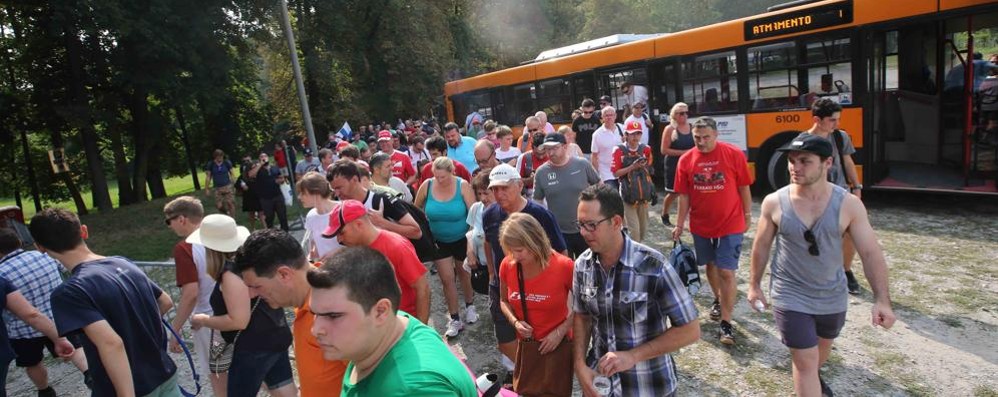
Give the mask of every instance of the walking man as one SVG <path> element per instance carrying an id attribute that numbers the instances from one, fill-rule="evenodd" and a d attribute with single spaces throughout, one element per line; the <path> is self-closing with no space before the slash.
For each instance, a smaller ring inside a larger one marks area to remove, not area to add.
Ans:
<path id="1" fill-rule="evenodd" d="M 884 255 L 869 221 L 866 210 L 860 199 L 828 180 L 828 173 L 833 167 L 833 146 L 826 138 L 803 133 L 780 150 L 788 153 L 791 184 L 769 195 L 764 199 L 751 254 L 751 269 L 748 299 L 751 304 L 765 307 L 767 301 L 760 286 L 775 238 L 776 246 L 772 261 L 770 296 L 775 321 L 783 342 L 791 351 L 794 388 L 798 396 L 833 396 L 832 391 L 819 376 L 819 370 L 829 357 L 833 342 L 844 325 L 848 301 L 844 270 L 840 265 L 844 240 L 851 237 L 859 253 L 874 295 L 872 324 L 889 330 L 895 321 L 888 289 L 888 271 Z"/>
<path id="2" fill-rule="evenodd" d="M 304 159 L 298 162 L 295 167 L 295 181 L 301 180 L 302 176 L 308 172 L 313 171 L 318 171 L 321 166 L 321 161 L 314 156 L 311 149 L 304 149 Z"/>
<path id="3" fill-rule="evenodd" d="M 812 104 L 813 126 L 802 134 L 810 134 L 819 136 L 829 141 L 832 145 L 832 166 L 828 171 L 828 181 L 846 190 L 861 199 L 862 184 L 859 183 L 858 175 L 852 155 L 856 152 L 849 135 L 844 131 L 838 129 L 840 121 L 842 109 L 841 105 L 827 98 L 821 98 Z M 851 237 L 847 236 L 842 239 L 843 257 L 843 267 L 845 271 L 849 293 L 857 295 L 860 291 L 860 286 L 851 269 L 851 265 L 856 252 Z"/>
<path id="4" fill-rule="evenodd" d="M 673 230 L 673 240 L 680 240 L 685 227 L 685 220 L 689 218 L 698 264 L 706 267 L 706 275 L 715 297 L 710 314 L 712 320 L 720 320 L 719 335 L 721 343 L 731 345 L 735 343 L 731 322 L 737 291 L 735 272 L 738 267 L 743 236 L 751 219 L 751 198 L 749 189 L 750 181 L 747 160 L 743 152 L 733 145 L 719 141 L 716 123 L 712 118 L 704 117 L 693 124 L 693 136 L 697 150 L 690 150 L 681 157 L 677 167 L 675 189 L 680 196 L 676 225 Z"/>
<path id="5" fill-rule="evenodd" d="M 600 182 L 599 176 L 588 161 L 582 158 L 568 155 L 566 140 L 563 134 L 547 134 L 542 145 L 550 160 L 538 168 L 534 178 L 533 199 L 538 202 L 547 202 L 546 206 L 554 216 L 567 245 L 570 257 L 575 258 L 582 254 L 588 247 L 580 233 L 577 222 L 577 201 L 580 193 L 588 187 Z"/>
<path id="6" fill-rule="evenodd" d="M 617 180 L 612 171 L 612 154 L 615 149 L 623 143 L 622 137 L 623 133 L 620 127 L 616 122 L 616 110 L 611 106 L 602 107 L 601 114 L 603 124 L 593 133 L 591 141 L 591 161 L 593 168 L 597 170 L 602 182 L 608 184 L 615 189 L 620 188 Z"/>
<path id="7" fill-rule="evenodd" d="M 581 116 L 573 121 L 572 125 L 572 129 L 576 134 L 576 142 L 580 147 L 584 155 L 591 155 L 592 134 L 601 126 L 601 115 L 596 112 L 596 108 L 593 100 L 589 98 L 585 98 L 581 103 Z"/>
<path id="8" fill-rule="evenodd" d="M 281 169 L 274 165 L 270 164 L 269 157 L 266 153 L 260 153 L 259 158 L 259 162 L 254 164 L 248 173 L 249 178 L 254 180 L 254 188 L 265 216 L 265 223 L 268 228 L 273 227 L 275 214 L 279 218 L 280 224 L 282 230 L 288 231 L 289 227 L 287 217 L 287 211 L 283 195 L 280 190 L 280 184 L 284 183 L 285 178 L 281 173 Z"/>
<path id="9" fill-rule="evenodd" d="M 585 396 L 598 396 L 592 380 L 598 375 L 610 378 L 612 396 L 674 396 L 677 388 L 677 378 L 672 353 L 699 340 L 700 328 L 694 303 L 675 271 L 660 252 L 634 241 L 624 233 L 624 204 L 618 192 L 605 184 L 591 186 L 582 192 L 577 209 L 578 223 L 589 249 L 576 260 L 572 289 L 574 316 L 574 370 Z"/>
<path id="10" fill-rule="evenodd" d="M 477 169 L 478 165 L 475 160 L 474 149 L 476 142 L 475 138 L 461 135 L 459 128 L 456 123 L 445 123 L 443 135 L 448 145 L 447 156 L 453 160 L 462 164 L 472 173 Z"/>
<path id="11" fill-rule="evenodd" d="M 235 180 L 234 166 L 229 160 L 225 159 L 225 153 L 220 149 L 216 149 L 213 153 L 213 159 L 206 167 L 205 186 L 206 194 L 210 194 L 212 183 L 215 187 L 215 204 L 217 209 L 224 214 L 231 216 L 235 216 L 235 211 L 233 181 Z"/>

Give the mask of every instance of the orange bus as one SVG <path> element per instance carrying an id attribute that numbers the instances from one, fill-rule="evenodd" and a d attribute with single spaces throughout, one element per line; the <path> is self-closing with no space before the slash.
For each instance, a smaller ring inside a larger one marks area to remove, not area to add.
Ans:
<path id="1" fill-rule="evenodd" d="M 649 141 L 656 152 L 673 103 L 686 102 L 694 116 L 710 116 L 719 121 L 721 138 L 742 148 L 748 155 L 758 191 L 770 191 L 788 183 L 785 160 L 776 149 L 813 124 L 808 105 L 818 98 L 831 98 L 844 106 L 841 127 L 855 143 L 857 170 L 866 188 L 998 194 L 995 184 L 998 128 L 988 124 L 988 104 L 995 104 L 995 77 L 986 78 L 994 64 L 988 60 L 998 49 L 998 4 L 992 0 L 802 0 L 775 7 L 759 15 L 592 49 L 575 46 L 523 65 L 447 83 L 444 88 L 447 117 L 461 124 L 472 111 L 517 128 L 537 110 L 544 110 L 553 124 L 566 124 L 583 99 L 609 95 L 625 117 L 628 97 L 621 88 L 626 83 L 643 86 L 648 94 L 647 112 L 655 124 Z"/>

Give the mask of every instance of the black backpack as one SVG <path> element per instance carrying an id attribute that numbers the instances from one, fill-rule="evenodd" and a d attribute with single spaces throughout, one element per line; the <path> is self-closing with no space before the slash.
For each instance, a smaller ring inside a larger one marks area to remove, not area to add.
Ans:
<path id="1" fill-rule="evenodd" d="M 701 287 L 700 277 L 695 253 L 689 246 L 685 245 L 680 240 L 674 241 L 674 248 L 670 251 L 669 260 L 680 279 L 687 288 L 688 291 L 691 296 L 695 296 Z"/>
<path id="2" fill-rule="evenodd" d="M 620 191 L 623 201 L 628 204 L 634 204 L 642 202 L 652 202 L 655 191 L 648 169 L 645 168 L 636 170 L 618 179 L 620 184 Z M 643 153 L 647 145 L 639 144 L 635 152 L 627 148 L 626 144 L 622 144 L 617 147 L 621 152 L 622 156 L 622 166 L 627 167 L 639 159 L 644 157 Z"/>
<path id="3" fill-rule="evenodd" d="M 419 256 L 421 261 L 426 262 L 432 261 L 436 259 L 436 247 L 432 232 L 431 232 L 428 219 L 424 211 L 411 203 L 407 202 L 399 197 L 382 196 L 393 204 L 402 206 L 408 214 L 412 216 L 420 228 L 422 235 L 419 239 L 409 239 Z M 376 210 L 380 209 L 380 201 L 375 199 L 372 203 L 372 207 Z"/>

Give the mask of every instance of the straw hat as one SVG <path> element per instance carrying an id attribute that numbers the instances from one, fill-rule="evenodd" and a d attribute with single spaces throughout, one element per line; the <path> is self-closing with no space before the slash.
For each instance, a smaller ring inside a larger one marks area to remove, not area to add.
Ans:
<path id="1" fill-rule="evenodd" d="M 216 251 L 226 253 L 235 252 L 243 243 L 250 234 L 247 228 L 241 226 L 237 226 L 235 220 L 227 215 L 217 214 L 212 214 L 203 218 L 199 229 L 195 230 L 185 241 L 192 244 L 199 244 Z"/>

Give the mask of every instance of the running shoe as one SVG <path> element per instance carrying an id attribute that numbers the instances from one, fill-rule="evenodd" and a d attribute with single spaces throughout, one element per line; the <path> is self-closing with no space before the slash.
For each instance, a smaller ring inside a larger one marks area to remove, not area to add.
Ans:
<path id="1" fill-rule="evenodd" d="M 670 216 L 667 214 L 662 214 L 661 216 L 661 220 L 664 226 L 669 227 L 673 227 L 675 226 L 671 223 Z"/>
<path id="2" fill-rule="evenodd" d="M 819 376 L 819 380 L 821 388 L 822 396 L 825 397 L 832 397 L 834 396 L 832 391 L 829 386 L 825 383 L 823 379 Z"/>
<path id="3" fill-rule="evenodd" d="M 852 271 L 847 271 L 845 272 L 847 279 L 848 293 L 855 295 L 860 293 L 860 286 L 855 276 Z"/>
<path id="4" fill-rule="evenodd" d="M 710 312 L 710 319 L 714 321 L 716 321 L 720 320 L 721 316 L 721 307 L 718 299 L 714 299 Z"/>
<path id="5" fill-rule="evenodd" d="M 735 343 L 733 333 L 733 329 L 732 325 L 728 322 L 722 320 L 720 324 L 719 339 L 722 344 L 729 345 L 734 345 Z"/>
<path id="6" fill-rule="evenodd" d="M 460 331 L 464 329 L 464 323 L 460 320 L 450 319 L 448 323 L 446 331 L 444 336 L 450 337 L 454 337 L 458 335 Z"/>
<path id="7" fill-rule="evenodd" d="M 472 324 L 478 321 L 479 317 L 477 313 L 476 309 L 474 305 L 466 306 L 465 313 L 465 323 Z"/>

